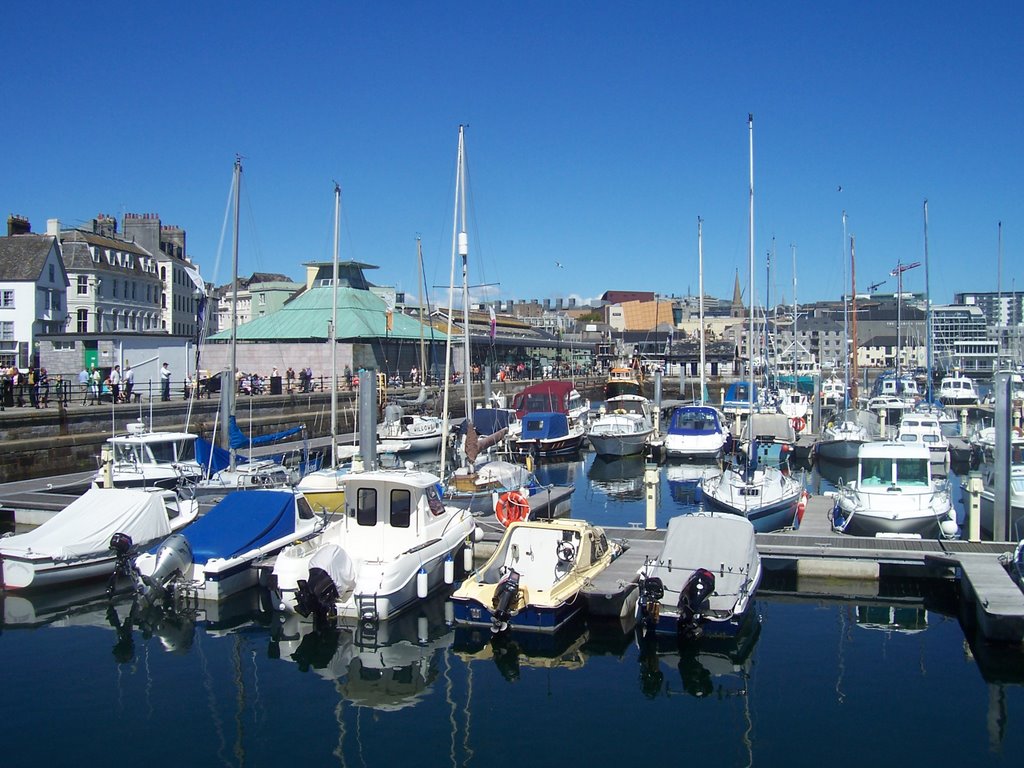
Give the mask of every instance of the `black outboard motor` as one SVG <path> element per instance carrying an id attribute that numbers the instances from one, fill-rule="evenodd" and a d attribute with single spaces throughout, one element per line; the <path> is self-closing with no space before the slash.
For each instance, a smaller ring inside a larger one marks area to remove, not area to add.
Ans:
<path id="1" fill-rule="evenodd" d="M 118 577 L 130 577 L 132 573 L 133 560 L 131 554 L 133 542 L 130 536 L 121 532 L 117 532 L 112 535 L 109 544 L 110 548 L 115 551 L 115 565 L 114 570 L 108 580 L 107 589 L 107 596 L 111 597 L 115 590 Z"/>
<path id="2" fill-rule="evenodd" d="M 510 569 L 508 573 L 501 579 L 495 589 L 493 601 L 492 624 L 491 631 L 496 634 L 508 629 L 512 611 L 515 605 L 519 592 L 520 573 Z"/>
<path id="3" fill-rule="evenodd" d="M 638 602 L 642 629 L 652 628 L 656 626 L 659 620 L 661 607 L 661 602 L 665 592 L 663 583 L 660 578 L 651 576 L 643 577 L 639 578 L 638 591 Z"/>
<path id="4" fill-rule="evenodd" d="M 715 588 L 715 578 L 713 573 L 706 569 L 698 568 L 689 578 L 681 591 L 678 605 L 679 615 L 678 632 L 682 639 L 698 639 L 703 633 L 701 622 L 701 614 L 707 606 L 708 600 Z"/>
<path id="5" fill-rule="evenodd" d="M 312 613 L 316 627 L 324 627 L 335 621 L 337 617 L 337 610 L 336 605 L 339 595 L 336 585 L 326 571 L 317 567 L 310 567 L 308 580 L 298 580 L 297 585 L 295 610 L 300 616 L 309 617 Z"/>

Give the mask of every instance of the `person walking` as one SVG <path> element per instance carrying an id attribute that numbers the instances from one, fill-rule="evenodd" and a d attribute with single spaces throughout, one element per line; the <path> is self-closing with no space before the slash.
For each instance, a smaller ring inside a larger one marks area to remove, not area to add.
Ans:
<path id="1" fill-rule="evenodd" d="M 88 400 L 90 376 L 88 371 L 84 366 L 78 375 L 78 381 L 81 390 L 84 406 Z"/>
<path id="2" fill-rule="evenodd" d="M 38 400 L 42 407 L 48 407 L 50 387 L 50 384 L 46 368 L 42 368 L 39 372 L 37 379 L 38 396 Z"/>
<path id="3" fill-rule="evenodd" d="M 101 372 L 94 366 L 92 370 L 90 384 L 91 402 L 94 404 L 100 404 L 101 385 L 102 379 Z"/>
<path id="4" fill-rule="evenodd" d="M 167 362 L 163 362 L 160 372 L 161 396 L 161 400 L 166 402 L 170 400 L 170 392 L 171 372 Z"/>
<path id="5" fill-rule="evenodd" d="M 116 403 L 120 402 L 121 383 L 122 379 L 121 373 L 119 365 L 115 364 L 110 374 L 109 379 L 111 391 L 112 403 Z"/>
<path id="6" fill-rule="evenodd" d="M 134 372 L 129 363 L 126 362 L 125 369 L 122 376 L 122 382 L 124 389 L 124 401 L 130 403 L 134 386 Z"/>

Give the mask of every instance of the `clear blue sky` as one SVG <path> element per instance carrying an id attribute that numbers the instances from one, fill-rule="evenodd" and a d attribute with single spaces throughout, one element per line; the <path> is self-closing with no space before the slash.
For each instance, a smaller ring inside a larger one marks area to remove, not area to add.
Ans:
<path id="1" fill-rule="evenodd" d="M 697 292 L 697 216 L 704 218 L 706 291 L 729 298 L 736 270 L 747 284 L 748 112 L 754 113 L 757 297 L 764 301 L 765 257 L 775 239 L 774 298 L 792 299 L 792 243 L 797 245 L 799 300 L 838 298 L 843 290 L 842 210 L 856 239 L 858 288 L 888 278 L 882 291 L 894 291 L 893 266 L 924 259 L 923 200 L 928 199 L 932 300 L 949 303 L 955 290 L 997 290 L 997 221 L 1003 221 L 1002 289 L 1024 289 L 1021 271 L 1024 8 L 1018 3 L 835 3 L 533 2 L 107 2 L 24 2 L 0 29 L 0 82 L 4 96 L 0 212 L 26 215 L 39 232 L 53 216 L 67 226 L 104 214 L 154 212 L 187 230 L 189 250 L 207 279 L 230 280 L 228 249 L 214 272 L 235 153 L 244 157 L 240 272 L 279 271 L 301 280 L 302 262 L 331 256 L 333 180 L 343 187 L 342 257 L 380 265 L 370 279 L 416 293 L 415 237 L 422 234 L 428 283 L 448 284 L 457 125 L 466 122 L 471 194 L 471 281 L 497 283 L 501 298 L 596 297 L 608 289 Z M 905 290 L 924 291 L 924 268 L 906 273 Z"/>

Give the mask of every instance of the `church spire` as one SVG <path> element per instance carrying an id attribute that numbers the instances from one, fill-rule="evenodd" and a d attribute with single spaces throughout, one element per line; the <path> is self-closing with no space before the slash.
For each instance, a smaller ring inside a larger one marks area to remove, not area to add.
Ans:
<path id="1" fill-rule="evenodd" d="M 734 290 L 732 302 L 731 313 L 733 317 L 744 317 L 744 307 L 740 282 L 737 267 L 734 285 Z"/>

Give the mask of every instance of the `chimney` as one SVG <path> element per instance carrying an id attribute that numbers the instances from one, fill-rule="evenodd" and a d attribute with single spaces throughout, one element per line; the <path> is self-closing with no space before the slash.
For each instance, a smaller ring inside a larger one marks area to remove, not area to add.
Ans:
<path id="1" fill-rule="evenodd" d="M 59 219 L 55 218 L 47 219 L 47 235 L 52 236 L 59 239 L 60 231 L 60 224 Z"/>

